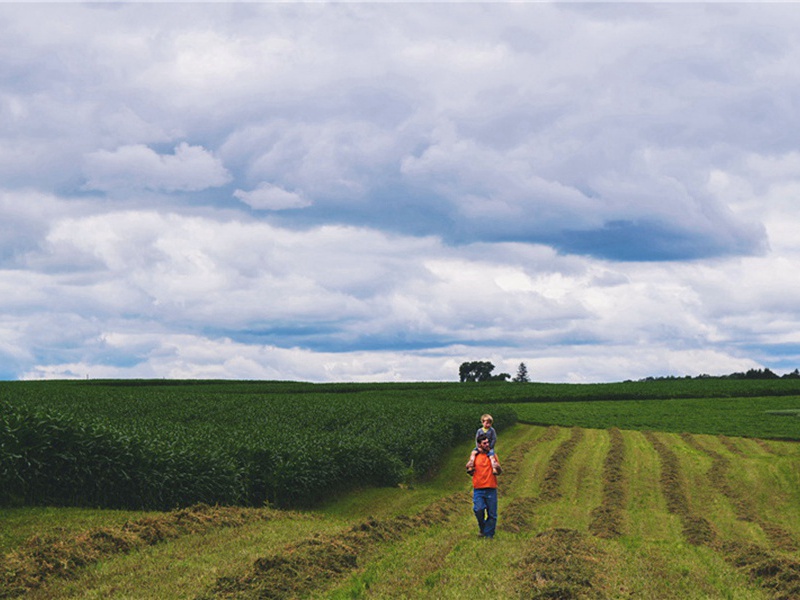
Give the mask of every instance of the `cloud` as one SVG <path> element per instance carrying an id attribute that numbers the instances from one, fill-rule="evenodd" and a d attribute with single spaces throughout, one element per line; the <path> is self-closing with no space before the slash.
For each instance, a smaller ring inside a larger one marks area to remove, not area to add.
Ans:
<path id="1" fill-rule="evenodd" d="M 310 206 L 311 202 L 298 193 L 289 191 L 265 182 L 263 182 L 251 191 L 235 190 L 233 195 L 240 200 L 254 209 L 259 210 L 281 210 L 303 208 Z"/>
<path id="2" fill-rule="evenodd" d="M 206 150 L 199 146 L 191 146 L 184 142 L 175 147 L 174 155 L 161 155 L 144 145 L 123 146 L 113 151 L 100 150 L 87 154 L 85 158 L 86 189 L 110 192 L 125 190 L 198 191 L 223 185 L 232 179 L 223 165 Z"/>
<path id="3" fill-rule="evenodd" d="M 434 4 L 65 4 L 49 5 L 0 5 L 0 180 L 0 324 L 4 377 L 101 376 L 277 377 L 317 380 L 454 379 L 461 360 L 487 359 L 512 374 L 521 360 L 542 379 L 584 381 L 789 364 L 797 357 L 798 289 L 792 275 L 800 266 L 796 201 L 800 188 L 797 107 L 800 10 L 795 5 L 590 3 Z"/>

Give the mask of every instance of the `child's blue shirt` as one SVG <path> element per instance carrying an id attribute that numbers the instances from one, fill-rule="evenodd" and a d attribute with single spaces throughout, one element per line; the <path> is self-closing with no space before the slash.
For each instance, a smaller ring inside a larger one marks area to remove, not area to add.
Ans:
<path id="1" fill-rule="evenodd" d="M 490 452 L 487 454 L 490 456 L 494 454 L 494 448 L 496 441 L 497 437 L 495 429 L 491 426 L 486 432 L 481 426 L 476 432 L 475 436 L 476 440 L 476 451 L 477 449 L 477 437 L 482 433 L 486 435 L 489 441 L 490 445 Z"/>

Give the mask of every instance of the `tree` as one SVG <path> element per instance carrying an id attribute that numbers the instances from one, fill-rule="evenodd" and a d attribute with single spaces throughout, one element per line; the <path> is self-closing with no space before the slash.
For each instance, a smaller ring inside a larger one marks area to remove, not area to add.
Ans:
<path id="1" fill-rule="evenodd" d="M 519 383 L 526 383 L 530 382 L 527 368 L 524 362 L 520 362 L 518 369 L 517 374 L 512 381 Z"/>
<path id="2" fill-rule="evenodd" d="M 795 370 L 789 373 L 783 375 L 783 378 L 796 379 L 800 379 L 800 371 L 796 368 Z"/>
<path id="3" fill-rule="evenodd" d="M 495 379 L 491 374 L 495 367 L 490 361 L 472 361 L 462 363 L 459 369 L 460 382 L 476 382 L 489 381 Z M 508 374 L 506 377 L 510 377 Z"/>
<path id="4" fill-rule="evenodd" d="M 490 361 L 473 361 L 462 363 L 459 369 L 460 382 L 506 381 L 512 377 L 507 373 L 502 373 L 495 375 L 491 375 L 495 367 Z"/>

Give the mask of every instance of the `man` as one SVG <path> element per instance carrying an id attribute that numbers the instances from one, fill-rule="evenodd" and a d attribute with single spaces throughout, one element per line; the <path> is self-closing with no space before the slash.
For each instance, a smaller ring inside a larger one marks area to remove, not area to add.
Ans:
<path id="1" fill-rule="evenodd" d="M 493 539 L 497 520 L 498 505 L 497 496 L 497 476 L 502 470 L 496 454 L 490 455 L 491 447 L 489 437 L 481 432 L 477 437 L 478 453 L 475 458 L 474 465 L 466 471 L 472 475 L 473 483 L 473 508 L 478 524 L 481 538 Z"/>

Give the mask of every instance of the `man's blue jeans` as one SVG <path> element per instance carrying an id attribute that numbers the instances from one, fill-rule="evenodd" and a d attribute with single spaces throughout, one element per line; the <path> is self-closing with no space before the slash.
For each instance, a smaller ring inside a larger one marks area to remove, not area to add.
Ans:
<path id="1" fill-rule="evenodd" d="M 497 521 L 498 502 L 496 488 L 473 489 L 473 509 L 477 520 L 481 535 L 488 538 L 493 538 Z"/>

